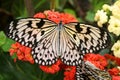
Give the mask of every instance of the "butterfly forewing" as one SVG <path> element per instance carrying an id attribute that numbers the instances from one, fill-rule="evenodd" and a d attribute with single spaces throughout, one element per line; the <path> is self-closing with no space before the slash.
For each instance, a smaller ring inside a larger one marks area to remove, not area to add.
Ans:
<path id="1" fill-rule="evenodd" d="M 56 27 L 56 24 L 53 22 L 49 20 L 45 19 L 32 18 L 29 18 L 25 19 L 18 19 L 14 21 L 12 21 L 8 30 L 7 35 L 11 38 L 18 42 L 19 42 L 23 45 L 30 47 L 33 47 L 31 46 L 35 45 L 36 42 L 39 42 L 42 37 L 46 35 Z"/>
<path id="2" fill-rule="evenodd" d="M 95 52 L 100 50 L 106 47 L 109 43 L 110 38 L 107 32 L 104 30 L 100 28 L 85 24 L 75 23 L 71 23 L 63 25 L 65 26 L 65 30 L 69 35 L 69 36 L 73 37 L 70 39 L 74 39 L 71 41 L 74 41 L 75 45 L 77 45 L 77 47 L 79 47 L 80 52 L 84 54 L 86 53 Z"/>

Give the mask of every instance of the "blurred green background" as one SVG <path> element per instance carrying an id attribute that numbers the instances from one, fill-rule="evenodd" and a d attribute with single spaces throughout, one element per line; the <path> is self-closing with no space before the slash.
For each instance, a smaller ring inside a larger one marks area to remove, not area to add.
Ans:
<path id="1" fill-rule="evenodd" d="M 11 45 L 12 44 L 15 42 L 7 38 L 3 32 L 3 30 L 10 22 L 12 20 L 16 18 L 28 17 L 32 16 L 36 13 L 38 12 L 42 12 L 45 10 L 55 9 L 55 11 L 63 12 L 72 14 L 73 15 L 81 22 L 90 23 L 90 24 L 94 23 L 94 16 L 97 10 L 102 8 L 102 5 L 105 4 L 112 4 L 117 0 L 0 0 L 0 80 L 63 80 L 63 71 L 61 71 L 53 75 L 54 74 L 48 74 L 40 70 L 40 68 L 35 64 L 33 65 L 27 62 L 18 61 L 18 59 L 16 63 L 14 63 L 14 61 L 11 56 L 10 58 L 9 52 L 8 52 Z"/>

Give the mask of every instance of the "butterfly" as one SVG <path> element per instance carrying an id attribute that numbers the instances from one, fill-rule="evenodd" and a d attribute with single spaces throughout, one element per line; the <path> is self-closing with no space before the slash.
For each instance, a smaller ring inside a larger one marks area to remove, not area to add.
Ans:
<path id="1" fill-rule="evenodd" d="M 112 80 L 110 75 L 107 71 L 98 69 L 95 65 L 88 61 L 87 61 L 83 64 L 85 65 L 83 70 L 81 67 L 82 66 L 76 66 L 76 80 Z"/>
<path id="2" fill-rule="evenodd" d="M 42 18 L 23 18 L 21 19 L 17 19 L 11 22 L 6 32 L 6 35 L 10 38 L 20 43 L 25 46 L 32 48 L 32 53 L 31 51 L 32 56 L 34 59 L 35 63 L 42 65 L 51 65 L 55 63 L 58 59 L 61 59 L 64 64 L 71 65 L 78 65 L 82 63 L 83 57 L 85 54 L 90 52 L 90 53 L 98 51 L 108 46 L 110 38 L 108 33 L 104 29 L 92 26 L 92 25 L 83 24 L 78 22 L 71 22 L 67 24 L 63 24 L 61 20 L 58 24 L 50 20 Z"/>

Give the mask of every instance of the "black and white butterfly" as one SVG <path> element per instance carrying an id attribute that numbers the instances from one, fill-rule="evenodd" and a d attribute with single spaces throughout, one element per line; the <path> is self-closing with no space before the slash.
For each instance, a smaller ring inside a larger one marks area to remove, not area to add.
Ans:
<path id="1" fill-rule="evenodd" d="M 85 62 L 84 63 L 84 69 L 80 68 L 82 67 L 78 65 L 77 67 L 76 65 L 76 80 L 112 80 L 110 75 L 107 71 L 98 69 L 95 65 L 88 61 L 87 61 Z"/>
<path id="2" fill-rule="evenodd" d="M 84 53 L 95 52 L 104 48 L 108 45 L 110 37 L 109 37 L 108 33 L 101 28 L 95 27 L 90 25 L 78 23 L 79 22 L 73 22 L 66 24 L 64 24 L 63 26 L 62 21 L 58 24 L 50 20 L 41 18 L 25 18 L 23 19 L 18 19 L 11 22 L 10 24 L 7 32 L 7 36 L 16 41 L 21 43 L 23 45 L 32 48 L 32 55 L 35 61 L 35 63 L 37 63 L 41 65 L 51 65 L 53 64 L 60 58 L 63 62 L 64 63 L 68 65 L 80 65 L 83 59 L 83 55 L 86 54 Z"/>

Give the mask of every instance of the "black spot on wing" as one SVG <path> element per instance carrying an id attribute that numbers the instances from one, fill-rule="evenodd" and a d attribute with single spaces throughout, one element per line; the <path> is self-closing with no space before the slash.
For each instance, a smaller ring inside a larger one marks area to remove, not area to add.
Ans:
<path id="1" fill-rule="evenodd" d="M 79 24 L 78 24 L 74 26 L 76 27 L 75 28 L 78 33 L 80 33 L 82 31 L 82 27 L 81 29 Z"/>
<path id="2" fill-rule="evenodd" d="M 30 27 L 31 27 L 32 21 L 29 21 L 30 22 L 26 25 Z"/>
<path id="3" fill-rule="evenodd" d="M 40 28 L 45 24 L 45 20 L 44 22 L 42 18 L 40 22 L 35 25 L 39 26 L 37 27 Z"/>
<path id="4" fill-rule="evenodd" d="M 76 41 L 76 36 L 77 35 L 73 34 L 73 37 Z"/>
<path id="5" fill-rule="evenodd" d="M 90 27 L 87 27 L 87 31 L 86 34 L 88 34 L 92 31 L 90 31 Z"/>
<path id="6" fill-rule="evenodd" d="M 41 31 L 41 36 L 44 35 L 45 31 Z"/>
<path id="7" fill-rule="evenodd" d="M 31 35 L 32 33 L 32 31 L 29 31 L 28 34 Z"/>

